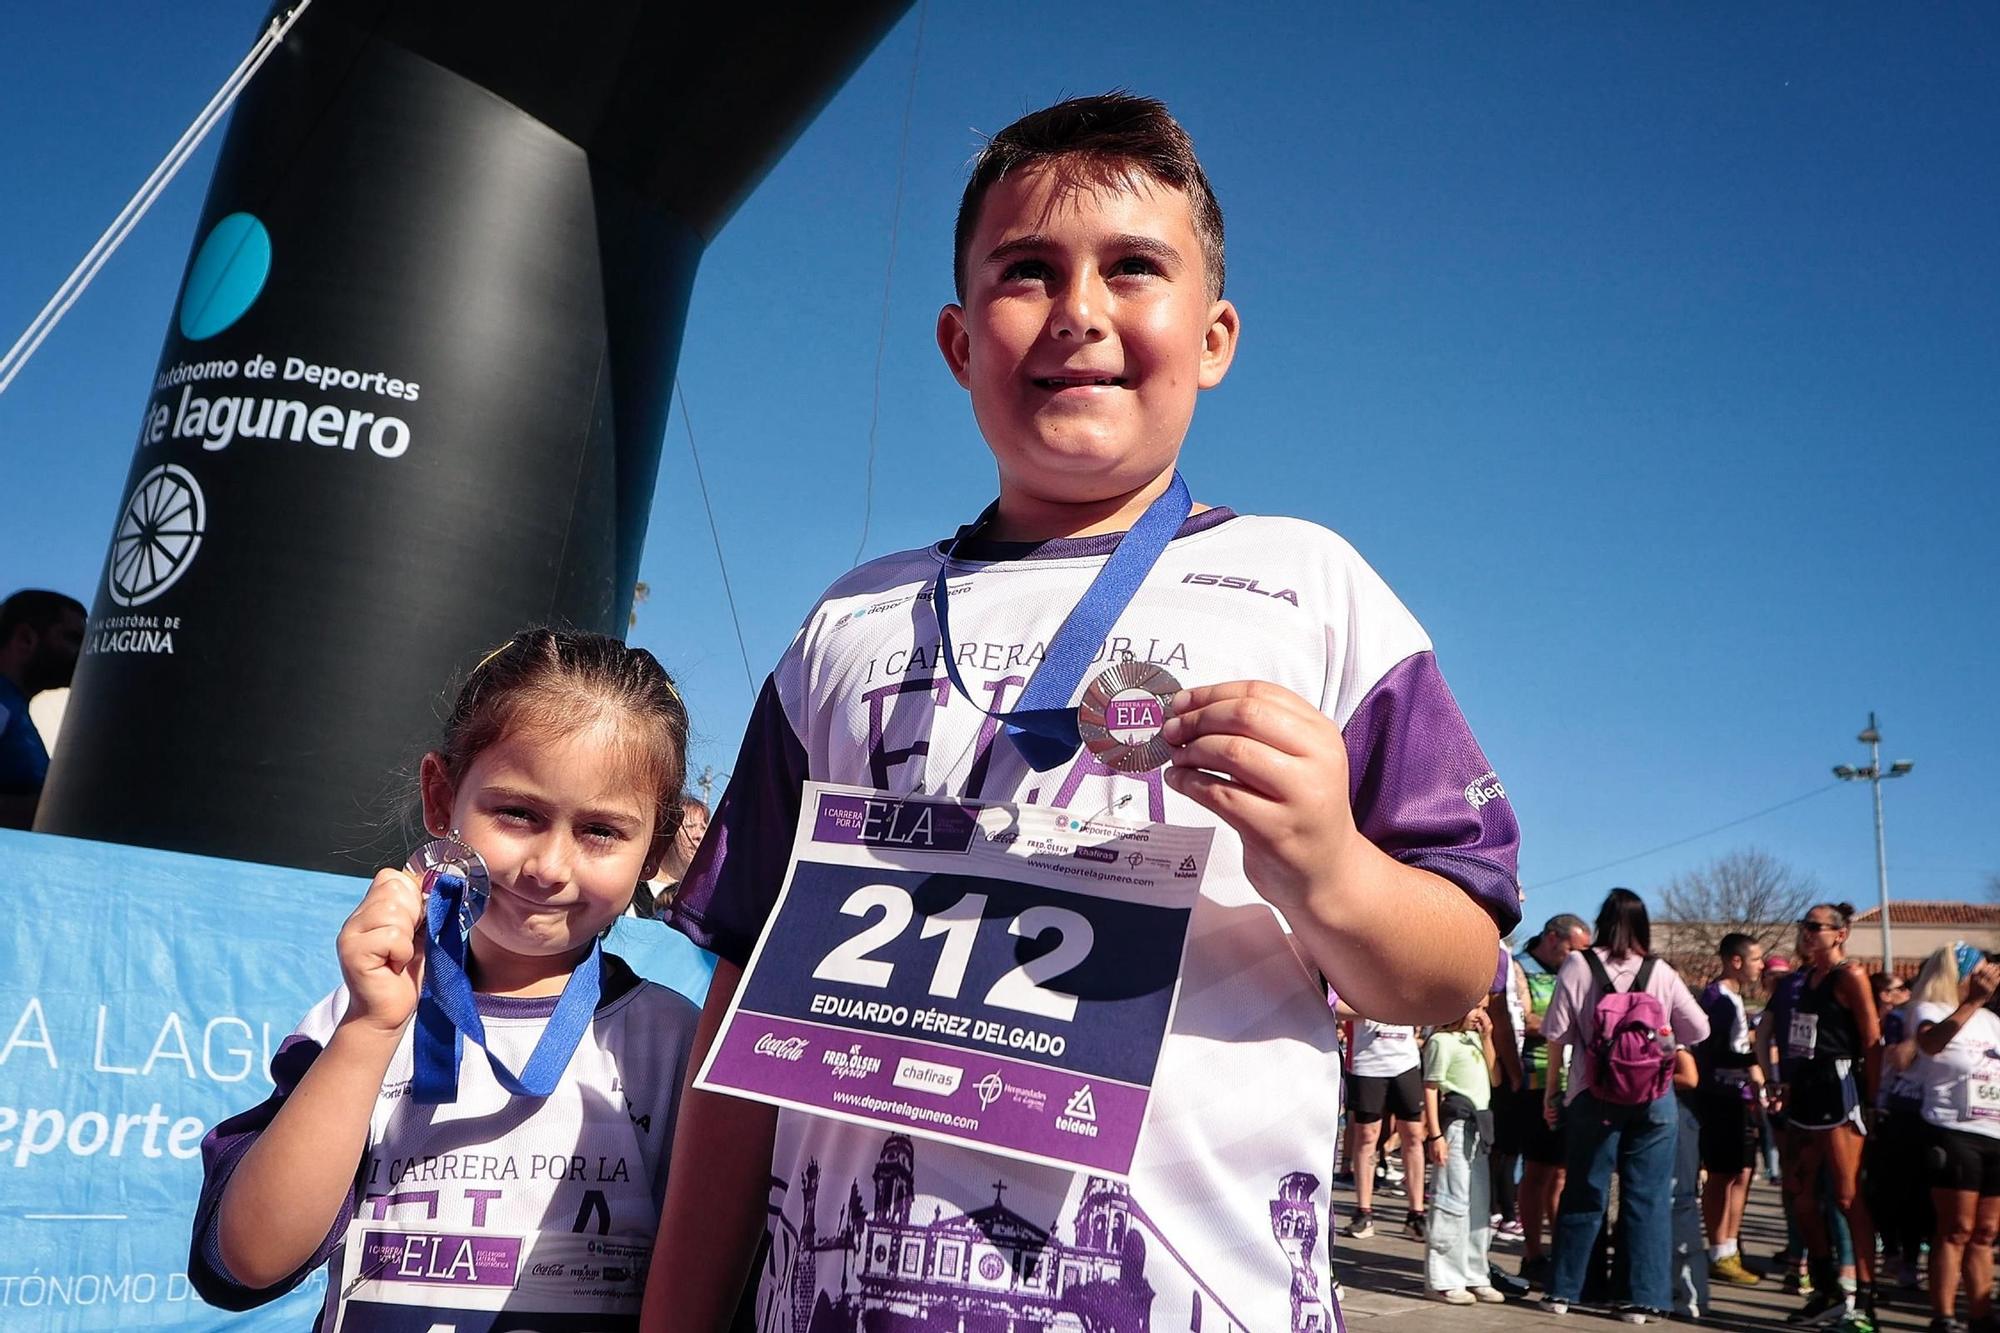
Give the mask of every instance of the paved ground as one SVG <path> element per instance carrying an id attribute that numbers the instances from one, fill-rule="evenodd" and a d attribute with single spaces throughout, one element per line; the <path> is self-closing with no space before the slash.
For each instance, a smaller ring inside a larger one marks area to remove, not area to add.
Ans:
<path id="1" fill-rule="evenodd" d="M 1405 1203 L 1401 1193 L 1378 1193 L 1376 1203 L 1377 1234 L 1365 1242 L 1334 1236 L 1335 1271 L 1346 1292 L 1344 1311 L 1351 1333 L 1470 1333 L 1474 1330 L 1538 1328 L 1548 1333 L 1578 1325 L 1577 1333 L 1611 1324 L 1580 1307 L 1561 1320 L 1539 1312 L 1531 1301 L 1461 1307 L 1448 1306 L 1425 1296 L 1422 1243 L 1400 1236 Z M 1714 1309 L 1703 1325 L 1741 1331 L 1783 1328 L 1785 1315 L 1799 1306 L 1799 1298 L 1784 1296 L 1775 1278 L 1751 1289 L 1714 1284 L 1711 1295 Z M 1785 1244 L 1777 1190 L 1760 1181 L 1755 1187 L 1741 1237 L 1752 1268 L 1761 1268 L 1765 1259 Z M 1930 1315 L 1923 1292 L 1897 1292 L 1879 1310 L 1882 1328 L 1903 1333 L 1926 1329 Z M 1496 1244 L 1492 1257 L 1507 1272 L 1517 1271 L 1521 1255 L 1518 1240 Z M 1336 1189 L 1338 1221 L 1343 1227 L 1352 1215 L 1352 1190 Z"/>

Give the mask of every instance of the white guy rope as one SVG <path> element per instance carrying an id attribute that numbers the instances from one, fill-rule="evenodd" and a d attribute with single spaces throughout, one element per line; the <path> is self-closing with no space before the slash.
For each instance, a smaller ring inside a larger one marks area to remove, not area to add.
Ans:
<path id="1" fill-rule="evenodd" d="M 271 22 L 193 122 L 49 300 L 0 361 L 0 393 L 4 393 L 11 382 L 200 145 L 211 129 L 219 122 L 312 1 L 302 1 Z"/>

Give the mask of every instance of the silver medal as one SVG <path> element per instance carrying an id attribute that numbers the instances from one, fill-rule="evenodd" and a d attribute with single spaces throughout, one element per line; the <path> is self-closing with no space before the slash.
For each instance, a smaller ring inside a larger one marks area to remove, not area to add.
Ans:
<path id="1" fill-rule="evenodd" d="M 422 892 L 428 896 L 441 874 L 455 874 L 465 882 L 466 888 L 460 903 L 460 926 L 462 934 L 468 934 L 486 907 L 490 891 L 489 874 L 482 857 L 454 831 L 451 835 L 432 839 L 411 852 L 406 863 L 406 871 L 420 878 Z"/>
<path id="2" fill-rule="evenodd" d="M 1128 660 L 1106 669 L 1087 686 L 1078 709 L 1078 731 L 1086 747 L 1110 768 L 1126 772 L 1145 772 L 1164 766 L 1171 758 L 1171 749 L 1160 734 L 1168 715 L 1168 701 L 1183 688 L 1170 673 L 1155 664 Z"/>

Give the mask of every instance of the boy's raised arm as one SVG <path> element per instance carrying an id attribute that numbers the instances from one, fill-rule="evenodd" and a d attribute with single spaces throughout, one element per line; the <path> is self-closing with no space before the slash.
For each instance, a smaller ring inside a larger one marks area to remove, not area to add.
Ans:
<path id="1" fill-rule="evenodd" d="M 1302 697 L 1267 681 L 1238 681 L 1184 691 L 1175 698 L 1163 735 L 1176 749 L 1166 780 L 1174 789 L 1205 806 L 1235 829 L 1243 842 L 1245 871 L 1253 886 L 1282 913 L 1314 963 L 1356 1009 L 1384 1021 L 1415 1024 L 1447 1023 L 1465 1014 L 1491 987 L 1500 936 L 1492 916 L 1457 883 L 1388 855 L 1359 833 L 1349 801 L 1349 757 L 1340 727 Z"/>
<path id="2" fill-rule="evenodd" d="M 667 1190 L 641 1315 L 643 1333 L 707 1333 L 728 1327 L 749 1275 L 768 1206 L 776 1109 L 759 1103 L 694 1089 L 692 1084 L 711 1047 L 742 976 L 739 966 L 723 959 L 717 966 L 697 1028 L 670 1161 Z"/>

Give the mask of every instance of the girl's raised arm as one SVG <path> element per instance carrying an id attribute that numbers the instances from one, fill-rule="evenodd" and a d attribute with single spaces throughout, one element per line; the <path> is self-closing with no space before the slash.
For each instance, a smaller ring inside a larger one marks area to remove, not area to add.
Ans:
<path id="1" fill-rule="evenodd" d="M 216 1240 L 223 1265 L 237 1283 L 256 1290 L 278 1284 L 314 1256 L 338 1218 L 366 1148 L 371 1118 L 386 1073 L 421 991 L 422 955 L 415 942 L 422 897 L 415 879 L 401 870 L 382 870 L 340 932 L 337 947 L 350 1001 L 331 1038 L 229 1178 L 218 1208 Z"/>

